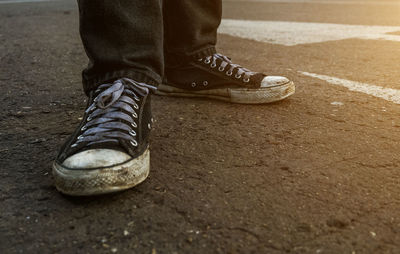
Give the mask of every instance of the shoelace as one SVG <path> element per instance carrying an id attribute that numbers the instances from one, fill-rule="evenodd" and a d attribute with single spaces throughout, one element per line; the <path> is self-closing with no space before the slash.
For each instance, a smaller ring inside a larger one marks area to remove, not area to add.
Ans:
<path id="1" fill-rule="evenodd" d="M 99 86 L 95 93 L 100 92 L 86 111 L 88 115 L 86 122 L 80 130 L 84 132 L 77 137 L 77 141 L 70 147 L 76 147 L 81 143 L 86 142 L 85 146 L 108 142 L 114 142 L 119 143 L 118 139 L 128 140 L 135 148 L 138 144 L 136 137 L 136 132 L 132 129 L 137 127 L 137 122 L 139 105 L 137 104 L 143 96 L 148 95 L 151 89 L 156 89 L 155 87 L 142 83 L 137 82 L 127 78 L 123 78 L 115 81 L 113 84 L 104 84 Z"/>
<path id="2" fill-rule="evenodd" d="M 226 72 L 227 77 L 228 76 L 232 76 L 233 73 L 235 69 L 237 70 L 235 76 L 236 79 L 240 79 L 243 75 L 243 82 L 249 82 L 252 75 L 256 74 L 256 72 L 253 72 L 237 64 L 232 63 L 231 59 L 226 56 L 225 56 L 221 54 L 217 53 L 212 55 L 205 58 L 204 59 L 204 63 L 209 64 L 211 63 L 210 67 L 212 68 L 216 68 L 217 66 L 217 60 L 220 60 L 220 65 L 219 63 L 218 71 L 223 72 L 227 67 L 229 68 Z M 203 61 L 203 59 L 199 59 L 199 61 Z"/>

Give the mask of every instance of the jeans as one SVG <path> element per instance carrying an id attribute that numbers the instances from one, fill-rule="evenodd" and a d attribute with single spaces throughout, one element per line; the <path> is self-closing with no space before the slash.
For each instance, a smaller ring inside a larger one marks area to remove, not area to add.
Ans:
<path id="1" fill-rule="evenodd" d="M 82 72 L 84 89 L 87 94 L 101 84 L 116 79 L 125 77 L 156 86 L 161 83 L 164 73 L 164 66 L 185 60 L 189 57 L 196 57 L 201 58 L 215 53 L 217 30 L 221 20 L 222 10 L 222 0 L 89 0 L 78 0 L 80 16 L 80 32 L 83 44 L 89 60 L 88 67 Z"/>

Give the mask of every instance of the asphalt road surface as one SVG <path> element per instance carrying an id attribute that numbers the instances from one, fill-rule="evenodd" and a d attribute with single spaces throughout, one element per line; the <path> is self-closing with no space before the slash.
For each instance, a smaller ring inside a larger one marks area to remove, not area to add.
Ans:
<path id="1" fill-rule="evenodd" d="M 331 253 L 400 253 L 400 70 L 400 1 L 324 0 L 232 0 L 224 2 L 224 19 L 221 25 L 218 50 L 246 67 L 273 75 L 285 75 L 295 81 L 298 90 L 294 96 L 284 101 L 268 105 L 236 105 L 210 100 L 162 97 L 155 97 L 153 104 L 156 125 L 152 135 L 151 174 L 147 181 L 132 189 L 118 194 L 89 198 L 69 198 L 58 193 L 52 184 L 51 166 L 59 147 L 80 121 L 86 102 L 80 84 L 80 72 L 88 62 L 79 39 L 76 1 L 18 1 L 0 0 L 0 253 Z"/>

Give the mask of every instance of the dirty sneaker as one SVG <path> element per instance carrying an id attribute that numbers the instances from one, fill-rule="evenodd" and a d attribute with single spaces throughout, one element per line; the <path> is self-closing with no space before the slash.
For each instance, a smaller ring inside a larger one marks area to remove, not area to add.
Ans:
<path id="1" fill-rule="evenodd" d="M 53 165 L 53 172 L 56 188 L 64 194 L 79 196 L 84 195 L 94 195 L 118 191 L 133 187 L 146 179 L 149 173 L 150 156 L 148 138 L 151 128 L 150 89 L 156 88 L 146 84 L 123 78 L 111 83 L 103 84 L 90 94 L 88 105 L 82 121 L 76 130 L 63 146 Z"/>
<path id="2" fill-rule="evenodd" d="M 253 72 L 239 65 L 232 62 L 230 58 L 220 54 L 215 54 L 204 58 L 191 60 L 184 66 L 180 65 L 177 67 L 166 67 L 166 77 L 162 85 L 159 86 L 156 94 L 162 95 L 212 98 L 236 103 L 253 104 L 275 102 L 286 98 L 295 93 L 295 86 L 293 82 L 284 77 L 276 76 L 268 76 L 262 73 Z"/>

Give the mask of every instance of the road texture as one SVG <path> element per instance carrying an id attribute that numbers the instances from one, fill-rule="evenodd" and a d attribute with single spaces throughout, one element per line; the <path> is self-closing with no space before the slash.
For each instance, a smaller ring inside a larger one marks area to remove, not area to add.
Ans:
<path id="1" fill-rule="evenodd" d="M 3 0 L 0 4 L 0 103 L 0 253 L 311 253 L 400 253 L 400 107 L 396 96 L 400 93 L 400 29 L 385 33 L 383 28 L 369 38 L 368 31 L 358 36 L 338 39 L 327 24 L 340 24 L 331 29 L 352 29 L 349 25 L 364 26 L 400 26 L 400 4 L 396 1 L 330 1 L 230 0 L 224 2 L 224 22 L 246 27 L 239 36 L 225 27 L 219 38 L 218 49 L 236 62 L 255 70 L 290 77 L 297 85 L 296 95 L 284 101 L 268 105 L 237 105 L 209 100 L 181 98 L 156 97 L 153 102 L 155 128 L 152 134 L 151 174 L 147 181 L 132 189 L 118 194 L 89 198 L 72 198 L 61 195 L 53 187 L 51 166 L 59 147 L 80 121 L 86 100 L 80 86 L 80 72 L 88 62 L 79 39 L 76 1 L 66 0 L 43 2 L 7 3 Z M 273 32 L 256 30 L 254 21 L 263 21 L 275 28 Z M 316 24 L 312 33 L 307 32 L 310 26 L 304 23 Z M 383 39 L 376 38 L 377 34 L 384 35 Z"/>

